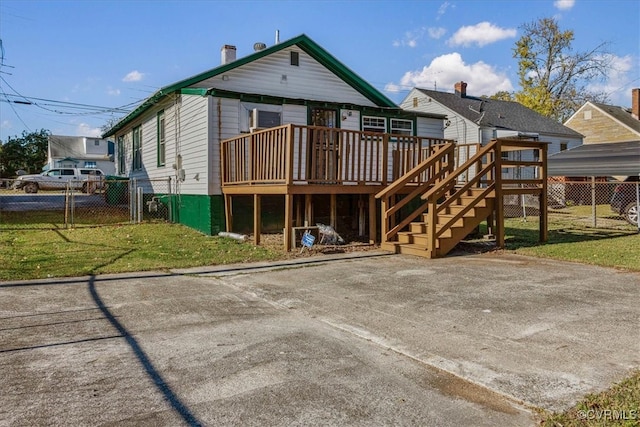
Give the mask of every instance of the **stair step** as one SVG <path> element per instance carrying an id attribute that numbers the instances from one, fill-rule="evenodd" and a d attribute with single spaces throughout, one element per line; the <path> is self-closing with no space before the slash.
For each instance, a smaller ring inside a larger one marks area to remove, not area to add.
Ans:
<path id="1" fill-rule="evenodd" d="M 428 245 L 428 234 L 426 233 L 398 232 L 398 242 L 396 243 L 403 244 L 413 244 L 423 246 L 426 248 Z M 439 242 L 436 238 L 436 248 L 440 247 L 439 246 Z"/>

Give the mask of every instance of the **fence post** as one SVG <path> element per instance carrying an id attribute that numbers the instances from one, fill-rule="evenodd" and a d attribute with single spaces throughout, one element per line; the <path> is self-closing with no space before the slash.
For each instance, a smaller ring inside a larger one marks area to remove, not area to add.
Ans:
<path id="1" fill-rule="evenodd" d="M 137 195 L 136 200 L 137 219 L 136 223 L 140 224 L 141 222 L 142 224 L 143 214 L 143 188 L 141 187 L 137 187 L 136 190 Z"/>
<path id="2" fill-rule="evenodd" d="M 69 184 L 65 185 L 65 197 L 64 218 L 64 222 L 65 228 L 69 228 L 69 211 L 70 207 L 69 204 L 70 200 L 69 199 L 70 197 L 68 185 Z"/>
<path id="3" fill-rule="evenodd" d="M 595 176 L 591 176 L 591 190 L 592 206 L 592 210 L 593 222 L 592 224 L 594 228 L 597 228 L 597 214 L 596 195 L 596 191 Z"/>
<path id="4" fill-rule="evenodd" d="M 137 181 L 135 177 L 129 181 L 129 207 L 130 219 L 130 223 L 135 223 L 135 217 L 136 209 L 135 211 L 136 203 L 136 192 L 135 190 L 137 186 Z"/>
<path id="5" fill-rule="evenodd" d="M 173 215 L 172 210 L 173 200 L 171 186 L 171 179 L 170 175 L 167 179 L 168 197 L 168 201 L 167 206 L 168 204 L 168 219 L 170 223 L 173 223 Z"/>

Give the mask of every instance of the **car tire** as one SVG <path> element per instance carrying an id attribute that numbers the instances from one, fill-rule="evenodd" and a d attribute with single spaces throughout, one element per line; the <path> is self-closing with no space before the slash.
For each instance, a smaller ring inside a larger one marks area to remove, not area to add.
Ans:
<path id="1" fill-rule="evenodd" d="M 633 225 L 638 225 L 638 208 L 637 203 L 633 202 L 633 203 L 628 204 L 625 208 L 623 212 L 624 217 L 627 221 L 628 222 Z"/>
<path id="2" fill-rule="evenodd" d="M 30 182 L 24 185 L 24 192 L 27 193 L 34 193 L 34 194 L 38 192 L 38 184 L 34 182 Z"/>

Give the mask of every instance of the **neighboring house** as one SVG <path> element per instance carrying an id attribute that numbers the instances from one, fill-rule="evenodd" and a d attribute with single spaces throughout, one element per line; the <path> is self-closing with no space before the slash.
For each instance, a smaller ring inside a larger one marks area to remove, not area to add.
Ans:
<path id="1" fill-rule="evenodd" d="M 282 230 L 284 216 L 285 238 L 288 232 L 287 219 L 296 211 L 294 226 L 313 225 L 318 218 L 325 216 L 333 223 L 339 218 L 345 223 L 362 225 L 367 215 L 370 228 L 375 225 L 375 194 L 412 164 L 399 165 L 397 159 L 408 152 L 397 150 L 400 138 L 389 139 L 388 134 L 405 135 L 423 148 L 442 141 L 444 116 L 440 113 L 425 113 L 404 111 L 304 34 L 269 47 L 257 42 L 252 54 L 236 60 L 236 47 L 226 45 L 221 49 L 222 65 L 160 89 L 102 136 L 115 139 L 117 174 L 142 181 L 146 179 L 171 179 L 177 199 L 173 212 L 177 221 L 208 234 L 215 234 L 226 229 L 231 232 L 240 219 L 253 218 L 277 229 Z M 280 129 L 280 136 L 272 137 L 267 128 Z M 375 236 L 375 229 L 369 229 L 369 236 Z M 330 128 L 332 132 L 311 126 Z M 423 155 L 420 149 L 412 152 Z"/>
<path id="2" fill-rule="evenodd" d="M 460 144 L 479 143 L 484 146 L 493 139 L 514 137 L 529 138 L 548 143 L 548 155 L 565 150 L 582 144 L 582 136 L 579 132 L 541 115 L 517 102 L 497 100 L 481 97 L 468 96 L 466 91 L 467 83 L 458 81 L 454 87 L 455 93 L 442 92 L 417 88 L 412 89 L 400 105 L 403 109 L 447 115 L 447 120 L 445 124 L 444 137 L 455 141 Z"/>
<path id="3" fill-rule="evenodd" d="M 114 154 L 114 143 L 102 138 L 52 135 L 48 136 L 48 153 L 47 162 L 44 168 L 46 170 L 53 168 L 93 168 L 100 169 L 107 175 L 115 174 Z"/>
<path id="4" fill-rule="evenodd" d="M 584 144 L 597 144 L 636 141 L 640 140 L 640 88 L 634 88 L 632 91 L 632 107 L 629 109 L 623 107 L 603 104 L 588 101 L 575 112 L 565 123 L 566 126 L 584 135 Z"/>

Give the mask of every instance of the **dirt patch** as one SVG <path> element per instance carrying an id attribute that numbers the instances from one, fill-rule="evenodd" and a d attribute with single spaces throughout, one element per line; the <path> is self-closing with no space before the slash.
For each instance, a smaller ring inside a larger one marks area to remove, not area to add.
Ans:
<path id="1" fill-rule="evenodd" d="M 284 238 L 282 233 L 274 234 L 261 234 L 260 241 L 260 245 L 276 251 L 282 251 L 285 259 L 289 259 L 302 258 L 324 254 L 350 253 L 353 252 L 377 250 L 380 249 L 379 245 L 345 238 L 346 243 L 341 245 L 328 245 L 314 244 L 312 247 L 303 249 L 299 246 L 289 252 L 284 252 Z M 253 235 L 249 235 L 248 241 L 253 241 Z"/>

